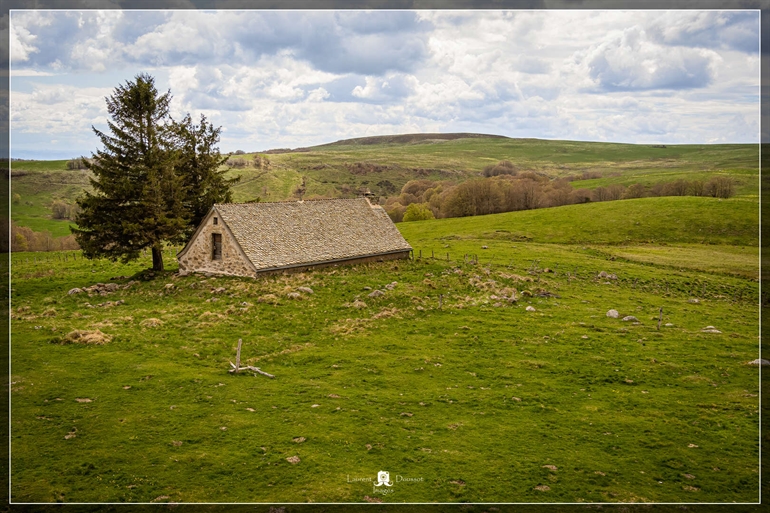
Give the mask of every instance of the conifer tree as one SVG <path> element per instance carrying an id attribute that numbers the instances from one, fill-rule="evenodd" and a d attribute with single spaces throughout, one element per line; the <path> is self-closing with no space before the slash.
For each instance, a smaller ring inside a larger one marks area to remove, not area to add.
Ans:
<path id="1" fill-rule="evenodd" d="M 160 95 L 155 86 L 153 76 L 141 74 L 115 89 L 114 94 L 107 99 L 109 135 L 92 127 L 103 145 L 86 164 L 94 176 L 91 181 L 94 191 L 85 193 L 78 201 L 81 211 L 75 219 L 78 226 L 71 229 L 87 258 L 107 257 L 112 260 L 126 262 L 137 259 L 144 248 L 151 248 L 154 270 L 163 271 L 162 247 L 164 242 L 182 243 L 205 214 L 214 202 L 230 201 L 229 182 L 216 171 L 222 159 L 216 146 L 220 129 L 215 129 L 202 118 L 201 126 L 194 126 L 188 116 L 180 123 L 174 123 L 169 114 L 170 92 Z"/>
<path id="2" fill-rule="evenodd" d="M 185 207 L 190 215 L 185 236 L 190 236 L 215 203 L 228 203 L 232 201 L 231 186 L 239 180 L 239 176 L 228 180 L 223 176 L 226 170 L 219 171 L 219 167 L 227 160 L 227 156 L 222 157 L 217 147 L 221 128 L 214 128 L 202 114 L 199 125 L 194 125 L 191 118 L 188 114 L 181 122 L 173 124 L 178 150 L 177 171 L 181 176 L 186 192 Z"/>

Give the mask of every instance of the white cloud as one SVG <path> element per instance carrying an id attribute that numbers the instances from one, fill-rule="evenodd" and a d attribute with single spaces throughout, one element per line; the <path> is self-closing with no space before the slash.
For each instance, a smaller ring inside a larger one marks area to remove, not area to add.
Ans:
<path id="1" fill-rule="evenodd" d="M 644 30 L 637 26 L 609 34 L 604 41 L 591 47 L 585 54 L 579 66 L 583 68 L 598 89 L 606 91 L 621 91 L 653 89 L 684 89 L 704 87 L 710 84 L 716 77 L 716 67 L 721 58 L 717 53 L 711 50 L 699 48 L 674 48 L 662 46 L 651 41 Z"/>
<path id="2" fill-rule="evenodd" d="M 90 125 L 105 122 L 104 99 L 113 89 L 101 87 L 112 76 L 124 78 L 144 70 L 156 76 L 159 90 L 172 89 L 172 116 L 204 114 L 223 128 L 222 149 L 305 146 L 348 137 L 415 131 L 474 131 L 521 137 L 553 137 L 583 140 L 693 142 L 712 140 L 756 141 L 759 57 L 751 48 L 758 40 L 758 14 L 686 11 L 572 11 L 392 11 L 388 12 L 338 11 L 26 11 L 13 13 L 13 112 L 14 130 L 46 143 L 55 135 L 70 130 L 91 142 Z M 76 139 L 58 135 L 61 146 Z"/>

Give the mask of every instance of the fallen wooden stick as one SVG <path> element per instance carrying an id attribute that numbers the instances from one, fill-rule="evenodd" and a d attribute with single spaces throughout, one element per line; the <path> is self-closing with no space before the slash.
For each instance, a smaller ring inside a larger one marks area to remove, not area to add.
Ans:
<path id="1" fill-rule="evenodd" d="M 266 376 L 272 379 L 276 377 L 275 376 L 263 371 L 259 368 L 251 366 L 238 367 L 230 361 L 230 365 L 233 367 L 228 371 L 231 373 L 237 373 L 243 370 L 250 370 Z"/>

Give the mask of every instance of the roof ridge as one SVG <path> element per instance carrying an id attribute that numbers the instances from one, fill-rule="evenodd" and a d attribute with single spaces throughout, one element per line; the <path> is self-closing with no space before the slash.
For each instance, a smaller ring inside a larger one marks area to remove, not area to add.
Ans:
<path id="1" fill-rule="evenodd" d="M 311 202 L 336 201 L 354 201 L 367 198 L 363 197 L 351 198 L 321 198 L 302 200 L 291 200 L 250 202 L 236 203 L 235 202 L 229 203 L 215 203 L 214 206 L 229 206 L 231 205 L 236 206 L 249 205 L 272 204 L 289 204 Z"/>

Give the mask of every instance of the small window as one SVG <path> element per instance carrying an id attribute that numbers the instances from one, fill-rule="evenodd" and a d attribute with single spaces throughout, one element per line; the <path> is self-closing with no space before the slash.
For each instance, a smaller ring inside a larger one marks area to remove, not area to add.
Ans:
<path id="1" fill-rule="evenodd" d="M 218 219 L 219 218 L 215 217 L 213 219 L 213 224 L 216 225 L 218 224 Z"/>
<path id="2" fill-rule="evenodd" d="M 212 260 L 222 260 L 222 238 L 221 234 L 212 234 Z"/>

